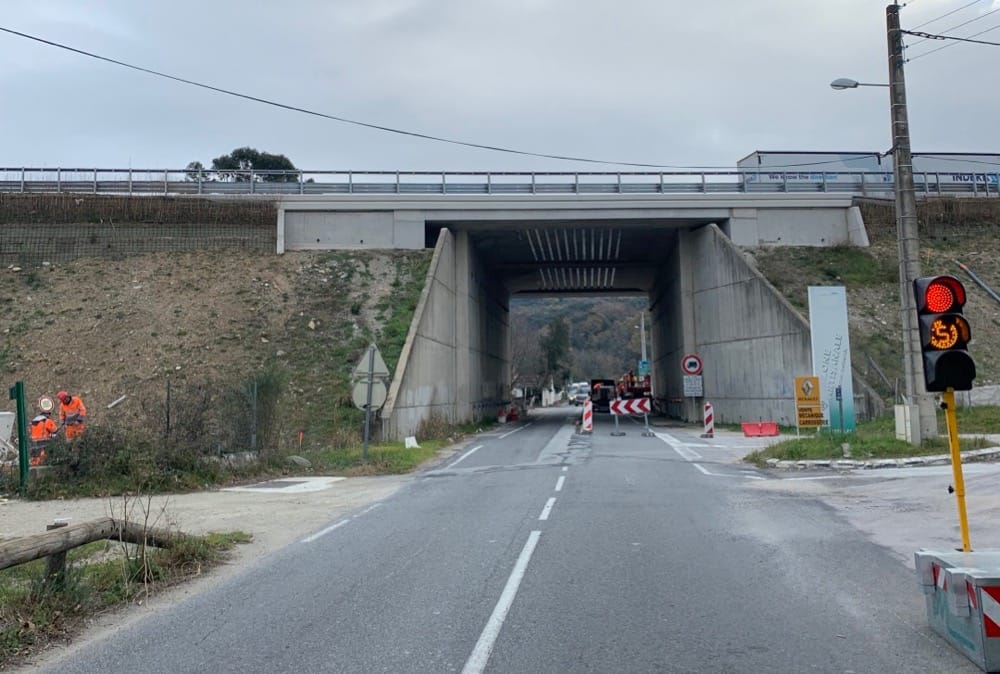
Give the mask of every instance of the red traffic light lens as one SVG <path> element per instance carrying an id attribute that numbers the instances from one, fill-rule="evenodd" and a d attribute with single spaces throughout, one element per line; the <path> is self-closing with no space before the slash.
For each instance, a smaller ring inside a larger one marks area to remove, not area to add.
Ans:
<path id="1" fill-rule="evenodd" d="M 928 310 L 935 313 L 943 313 L 949 311 L 955 302 L 955 298 L 951 289 L 945 284 L 936 282 L 929 285 L 925 292 L 925 305 Z"/>
<path id="2" fill-rule="evenodd" d="M 964 289 L 959 282 L 949 277 L 944 277 L 933 280 L 926 288 L 924 294 L 924 304 L 927 310 L 933 313 L 945 313 L 956 309 L 960 309 L 965 302 L 965 296 Z"/>

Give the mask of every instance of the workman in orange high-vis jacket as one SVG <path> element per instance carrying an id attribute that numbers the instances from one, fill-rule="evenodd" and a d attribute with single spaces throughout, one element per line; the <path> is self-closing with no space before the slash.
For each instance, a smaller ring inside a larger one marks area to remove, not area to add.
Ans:
<path id="1" fill-rule="evenodd" d="M 81 436 L 84 432 L 86 415 L 86 409 L 82 400 L 79 396 L 72 396 L 65 391 L 59 391 L 57 397 L 60 402 L 60 421 L 65 430 L 65 436 L 67 440 L 73 440 Z"/>
<path id="2" fill-rule="evenodd" d="M 51 418 L 51 412 L 47 411 L 41 411 L 36 417 L 31 420 L 29 437 L 31 441 L 29 460 L 29 465 L 36 466 L 44 463 L 47 455 L 45 445 L 50 439 L 56 435 L 58 429 L 55 423 Z"/>
<path id="3" fill-rule="evenodd" d="M 31 420 L 30 429 L 30 438 L 33 443 L 42 443 L 47 441 L 55 435 L 57 431 L 57 427 L 51 416 L 51 412 L 47 411 L 43 411 Z"/>

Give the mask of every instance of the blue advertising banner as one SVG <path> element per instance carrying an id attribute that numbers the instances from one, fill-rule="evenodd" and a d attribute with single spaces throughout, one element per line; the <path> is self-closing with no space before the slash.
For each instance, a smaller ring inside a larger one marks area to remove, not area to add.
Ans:
<path id="1" fill-rule="evenodd" d="M 856 425 L 847 312 L 846 291 L 843 286 L 809 286 L 808 295 L 813 374 L 820 378 L 821 402 L 824 421 L 834 431 L 854 432 Z"/>

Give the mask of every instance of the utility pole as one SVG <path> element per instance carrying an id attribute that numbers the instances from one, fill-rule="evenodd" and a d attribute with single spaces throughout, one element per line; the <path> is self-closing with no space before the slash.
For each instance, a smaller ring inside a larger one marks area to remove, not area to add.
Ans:
<path id="1" fill-rule="evenodd" d="M 919 251 L 919 236 L 907 111 L 904 70 L 904 49 L 899 16 L 900 4 L 894 3 L 886 7 L 893 151 L 895 199 L 899 261 L 900 295 L 900 307 L 902 323 L 906 402 L 919 421 L 913 428 L 919 435 L 909 439 L 914 444 L 920 444 L 922 439 L 937 437 L 937 417 L 932 396 L 925 391 L 923 367 L 912 282 L 920 276 Z"/>
<path id="2" fill-rule="evenodd" d="M 645 323 L 644 318 L 645 314 L 645 310 L 640 314 L 641 320 L 640 326 L 641 346 L 641 359 L 645 362 L 647 359 L 646 345 L 645 328 Z"/>

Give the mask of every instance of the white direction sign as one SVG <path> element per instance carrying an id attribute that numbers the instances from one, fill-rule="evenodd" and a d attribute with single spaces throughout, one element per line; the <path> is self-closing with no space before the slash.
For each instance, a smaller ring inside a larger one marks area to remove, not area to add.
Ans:
<path id="1" fill-rule="evenodd" d="M 371 389 L 371 403 L 372 409 L 379 409 L 385 403 L 387 396 L 387 390 L 385 384 L 379 379 L 375 379 L 372 384 Z M 352 391 L 352 400 L 359 409 L 364 410 L 367 401 L 368 381 L 361 381 L 354 384 Z"/>
<path id="2" fill-rule="evenodd" d="M 377 347 L 373 343 L 370 348 L 365 350 L 361 359 L 352 374 L 352 379 L 367 379 L 369 372 L 369 367 L 370 349 L 374 347 L 374 367 L 372 375 L 374 379 L 384 378 L 388 378 L 390 373 Z"/>

